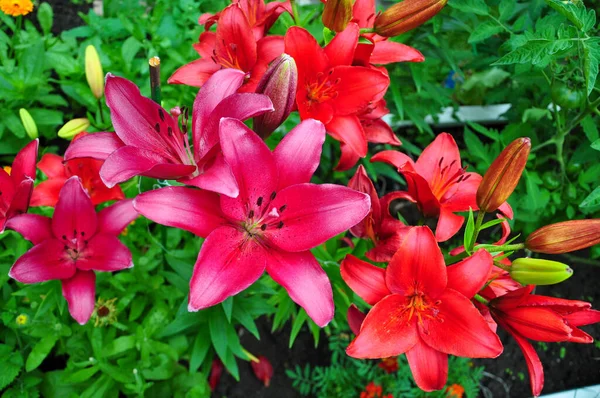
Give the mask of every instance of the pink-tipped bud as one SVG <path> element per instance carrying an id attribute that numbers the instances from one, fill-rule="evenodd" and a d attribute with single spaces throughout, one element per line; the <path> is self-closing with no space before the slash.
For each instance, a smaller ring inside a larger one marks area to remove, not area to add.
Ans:
<path id="1" fill-rule="evenodd" d="M 440 12 L 449 0 L 403 0 L 386 9 L 383 13 L 379 14 L 375 20 L 374 27 L 376 33 L 382 36 L 391 37 L 396 36 L 420 26 Z"/>
<path id="2" fill-rule="evenodd" d="M 258 362 L 251 361 L 251 366 L 256 377 L 268 388 L 271 379 L 273 375 L 273 368 L 269 360 L 264 356 L 257 356 Z"/>
<path id="3" fill-rule="evenodd" d="M 526 248 L 534 252 L 549 254 L 561 254 L 583 249 L 600 243 L 600 219 L 590 219 L 586 220 L 575 220 L 557 223 L 545 226 L 535 231 L 527 237 L 525 244 Z"/>
<path id="4" fill-rule="evenodd" d="M 256 93 L 267 95 L 273 103 L 274 111 L 263 114 L 254 118 L 254 131 L 265 140 L 278 127 L 285 121 L 291 112 L 295 102 L 296 92 L 298 81 L 298 71 L 294 59 L 287 54 L 283 54 L 272 62 L 257 86 Z"/>
<path id="5" fill-rule="evenodd" d="M 328 0 L 325 4 L 322 19 L 323 25 L 334 32 L 340 32 L 344 30 L 352 18 L 353 4 L 353 0 Z"/>
<path id="6" fill-rule="evenodd" d="M 487 212 L 492 212 L 496 210 L 505 202 L 515 189 L 525 168 L 531 147 L 531 142 L 529 138 L 525 137 L 516 139 L 507 146 L 493 162 L 484 176 L 476 193 L 476 200 L 480 210 Z"/>

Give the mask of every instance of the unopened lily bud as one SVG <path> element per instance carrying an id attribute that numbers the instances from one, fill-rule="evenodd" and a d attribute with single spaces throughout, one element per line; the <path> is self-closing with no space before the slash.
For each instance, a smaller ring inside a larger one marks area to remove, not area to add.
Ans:
<path id="1" fill-rule="evenodd" d="M 513 261 L 509 271 L 512 279 L 524 285 L 550 285 L 562 282 L 572 276 L 573 272 L 571 268 L 567 265 L 559 262 L 544 259 L 524 258 L 520 258 Z"/>
<path id="2" fill-rule="evenodd" d="M 21 121 L 29 138 L 33 140 L 34 139 L 38 138 L 38 131 L 37 126 L 35 122 L 27 110 L 22 107 L 19 111 Z"/>
<path id="3" fill-rule="evenodd" d="M 294 59 L 287 54 L 283 54 L 273 61 L 261 79 L 256 89 L 256 93 L 267 95 L 273 103 L 274 111 L 263 114 L 255 117 L 253 126 L 256 133 L 264 139 L 268 138 L 271 133 L 284 122 L 291 112 L 295 102 L 298 77 L 298 71 Z"/>
<path id="4" fill-rule="evenodd" d="M 386 9 L 383 13 L 379 14 L 375 20 L 374 27 L 375 32 L 382 36 L 391 37 L 396 36 L 413 29 L 423 24 L 440 12 L 449 0 L 403 0 Z"/>
<path id="5" fill-rule="evenodd" d="M 268 388 L 271 379 L 273 375 L 273 368 L 269 360 L 264 356 L 258 356 L 258 362 L 251 361 L 251 366 L 256 377 Z"/>
<path id="6" fill-rule="evenodd" d="M 366 316 L 367 315 L 362 312 L 352 303 L 348 309 L 347 316 L 348 323 L 351 330 L 355 335 L 359 334 L 361 326 Z"/>
<path id="7" fill-rule="evenodd" d="M 562 222 L 545 226 L 535 231 L 527 237 L 525 244 L 526 248 L 534 252 L 550 254 L 558 254 L 571 252 L 593 246 L 600 243 L 600 219 L 589 219 L 587 220 L 575 220 Z"/>
<path id="8" fill-rule="evenodd" d="M 69 140 L 73 139 L 76 135 L 86 130 L 90 125 L 90 121 L 86 118 L 78 118 L 70 121 L 65 124 L 58 132 L 58 137 Z"/>
<path id="9" fill-rule="evenodd" d="M 476 200 L 480 210 L 487 212 L 492 212 L 498 209 L 508 198 L 512 193 L 517 185 L 525 168 L 527 160 L 531 147 L 531 142 L 529 138 L 525 137 L 516 139 L 507 146 L 494 161 L 483 177 L 476 194 Z"/>
<path id="10" fill-rule="evenodd" d="M 224 369 L 224 366 L 220 359 L 214 358 L 212 363 L 208 381 L 211 391 L 215 390 L 219 382 Z"/>
<path id="11" fill-rule="evenodd" d="M 104 95 L 104 75 L 101 63 L 97 51 L 93 45 L 87 45 L 85 53 L 85 71 L 88 84 L 94 96 L 99 99 Z"/>
<path id="12" fill-rule="evenodd" d="M 323 25 L 334 32 L 340 32 L 344 30 L 352 18 L 353 4 L 353 0 L 328 0 L 325 4 L 322 19 Z"/>

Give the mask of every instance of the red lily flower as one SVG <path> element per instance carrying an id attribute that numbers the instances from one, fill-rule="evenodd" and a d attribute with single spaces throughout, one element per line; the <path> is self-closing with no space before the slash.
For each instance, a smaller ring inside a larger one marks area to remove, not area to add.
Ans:
<path id="1" fill-rule="evenodd" d="M 346 350 L 349 356 L 360 358 L 384 358 L 405 353 L 417 385 L 425 391 L 439 390 L 445 385 L 447 377 L 447 354 L 468 357 L 497 357 L 502 351 L 502 345 L 496 334 L 491 331 L 485 320 L 469 300 L 481 289 L 487 280 L 492 263 L 491 255 L 483 249 L 472 256 L 450 267 L 445 266 L 442 254 L 429 227 L 413 227 L 404 239 L 398 251 L 385 270 L 348 255 L 341 264 L 341 276 L 354 291 L 368 303 L 374 306 L 364 319 L 357 337 Z"/>
<path id="2" fill-rule="evenodd" d="M 222 374 L 224 369 L 224 365 L 219 358 L 215 358 L 212 363 L 208 381 L 211 391 L 214 391 L 218 385 Z"/>
<path id="3" fill-rule="evenodd" d="M 359 28 L 355 23 L 350 23 L 344 31 L 337 34 L 333 40 L 323 49 L 309 32 L 301 28 L 295 27 L 290 28 L 285 37 L 285 51 L 295 59 L 298 68 L 299 82 L 296 99 L 301 119 L 314 118 L 324 123 L 329 134 L 335 139 L 341 142 L 342 158 L 336 169 L 344 170 L 353 166 L 352 160 L 367 156 L 367 136 L 359 118 L 368 108 L 382 99 L 389 84 L 389 79 L 387 75 L 375 69 L 361 66 L 351 66 L 358 40 Z"/>
<path id="4" fill-rule="evenodd" d="M 44 154 L 38 165 L 39 169 L 49 178 L 45 181 L 40 183 L 34 188 L 31 200 L 31 206 L 35 207 L 40 206 L 49 206 L 54 207 L 58 201 L 59 193 L 65 182 L 72 176 L 78 176 L 91 199 L 93 204 L 96 205 L 113 200 L 120 200 L 125 198 L 125 197 L 119 185 L 109 189 L 102 181 L 99 174 L 103 161 L 89 158 L 74 159 L 63 163 L 64 159 L 60 156 L 53 154 Z M 75 139 L 82 137 L 82 135 L 78 135 Z"/>
<path id="5" fill-rule="evenodd" d="M 36 164 L 39 144 L 39 140 L 36 139 L 25 146 L 22 150 L 17 153 L 10 169 L 10 173 L 6 170 L 0 167 L 0 234 L 4 231 L 6 222 L 13 217 L 28 210 L 32 193 L 34 180 L 36 176 Z"/>
<path id="6" fill-rule="evenodd" d="M 307 119 L 289 133 L 272 153 L 258 135 L 237 120 L 225 118 L 221 121 L 220 134 L 222 150 L 226 161 L 231 167 L 240 188 L 240 195 L 235 199 L 209 192 L 180 187 L 170 187 L 144 193 L 135 199 L 135 207 L 141 214 L 160 224 L 181 228 L 206 238 L 199 254 L 190 284 L 189 311 L 195 311 L 215 305 L 247 288 L 261 276 L 265 269 L 276 282 L 284 286 L 294 301 L 303 307 L 311 318 L 320 326 L 326 325 L 333 316 L 332 290 L 327 276 L 309 250 L 359 222 L 367 214 L 369 207 L 368 196 L 345 187 L 327 184 L 317 185 L 307 183 L 318 166 L 325 135 L 323 124 Z"/>
<path id="7" fill-rule="evenodd" d="M 591 304 L 583 301 L 561 299 L 530 294 L 536 286 L 531 285 L 505 294 L 490 301 L 489 310 L 493 319 L 515 339 L 524 354 L 529 372 L 533 395 L 539 396 L 543 388 L 544 379 L 543 368 L 540 360 L 532 345 L 528 340 L 548 342 L 561 342 L 592 343 L 594 338 L 577 328 L 581 326 L 588 325 L 600 322 L 600 311 L 591 309 Z"/>
<path id="8" fill-rule="evenodd" d="M 389 193 L 380 199 L 374 186 L 371 180 L 368 176 L 363 166 L 359 165 L 355 174 L 349 181 L 348 186 L 351 188 L 369 195 L 371 199 L 371 209 L 368 215 L 361 222 L 350 229 L 351 233 L 358 238 L 369 239 L 375 244 L 375 247 L 366 253 L 366 257 L 373 261 L 380 262 L 389 262 L 399 248 L 403 238 L 410 228 L 389 213 L 389 206 L 392 200 L 406 197 L 405 192 L 395 192 Z"/>
<path id="9" fill-rule="evenodd" d="M 176 118 L 153 101 L 141 95 L 138 88 L 128 80 L 107 74 L 106 93 L 107 104 L 111 109 L 111 117 L 116 133 L 97 133 L 88 135 L 73 142 L 65 153 L 65 160 L 82 157 L 89 157 L 106 160 L 100 170 L 100 178 L 110 188 L 137 175 L 163 179 L 176 179 L 187 184 L 237 197 L 238 187 L 232 174 L 220 153 L 218 124 L 221 117 L 232 117 L 242 120 L 273 110 L 271 100 L 265 95 L 247 93 L 241 94 L 236 92 L 243 82 L 244 76 L 242 72 L 230 69 L 217 72 L 198 93 L 193 108 L 193 155 L 188 143 L 187 126 L 180 130 Z"/>
<path id="10" fill-rule="evenodd" d="M 292 15 L 290 0 L 282 2 L 275 1 L 265 4 L 264 0 L 232 0 L 232 4 L 238 4 L 252 29 L 253 35 L 257 41 L 264 37 L 282 13 L 287 12 Z M 222 11 L 215 14 L 205 13 L 200 16 L 198 22 L 200 25 L 204 25 L 207 32 L 213 24 L 219 21 Z"/>
<path id="11" fill-rule="evenodd" d="M 374 64 L 380 65 L 385 64 L 401 62 L 423 62 L 426 58 L 417 50 L 404 44 L 390 41 L 385 37 L 372 33 L 360 35 L 372 43 L 360 43 L 357 48 L 354 62 L 361 65 Z M 374 27 L 376 8 L 375 0 L 356 0 L 353 7 L 353 19 L 361 29 L 371 29 Z"/>
<path id="12" fill-rule="evenodd" d="M 466 168 L 461 167 L 460 154 L 456 143 L 450 134 L 442 133 L 426 148 L 416 162 L 404 154 L 396 151 L 382 151 L 372 157 L 371 162 L 384 162 L 396 167 L 405 178 L 408 186 L 408 196 L 416 203 L 425 217 L 438 217 L 435 235 L 438 242 L 446 241 L 456 234 L 463 224 L 464 218 L 453 213 L 458 212 L 478 209 L 475 195 L 482 178 L 479 174 L 466 172 Z M 499 209 L 503 214 L 512 219 L 513 213 L 508 203 L 504 203 Z"/>
<path id="13" fill-rule="evenodd" d="M 257 39 L 253 36 L 252 27 L 243 10 L 241 3 L 234 3 L 223 10 L 220 14 L 216 32 L 204 32 L 200 35 L 199 42 L 193 46 L 202 58 L 185 65 L 176 70 L 168 80 L 169 84 L 183 84 L 191 86 L 200 87 L 217 71 L 223 68 L 231 68 L 240 70 L 246 74 L 246 81 L 239 91 L 254 92 L 269 63 L 284 52 L 283 36 L 270 36 Z"/>
<path id="14" fill-rule="evenodd" d="M 52 218 L 34 214 L 25 214 L 14 217 L 7 223 L 7 227 L 20 233 L 26 239 L 35 245 L 16 261 L 9 273 L 10 277 L 22 283 L 36 283 L 57 279 L 62 281 L 63 296 L 67 299 L 70 315 L 80 324 L 85 324 L 89 319 L 94 309 L 95 299 L 95 271 L 111 272 L 133 267 L 130 250 L 120 242 L 117 236 L 137 215 L 130 200 L 122 200 L 96 213 L 92 202 L 82 186 L 78 177 L 74 176 L 68 179 L 62 189 Z"/>
<path id="15" fill-rule="evenodd" d="M 257 358 L 258 362 L 251 361 L 251 367 L 256 377 L 267 387 L 270 385 L 270 381 L 273 375 L 273 368 L 270 362 L 267 357 L 261 355 Z"/>

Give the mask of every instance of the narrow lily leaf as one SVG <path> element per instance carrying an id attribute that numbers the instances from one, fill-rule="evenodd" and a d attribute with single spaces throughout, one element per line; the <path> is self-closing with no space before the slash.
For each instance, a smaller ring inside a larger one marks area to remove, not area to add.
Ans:
<path id="1" fill-rule="evenodd" d="M 209 319 L 209 325 L 210 337 L 216 352 L 219 357 L 228 368 L 226 361 L 228 352 L 227 329 L 228 324 L 225 316 L 223 312 L 217 308 L 211 311 Z"/>
<path id="2" fill-rule="evenodd" d="M 56 343 L 58 339 L 55 335 L 50 335 L 43 338 L 36 344 L 26 360 L 26 371 L 29 372 L 39 367 L 43 361 L 48 355 Z"/>
<path id="3" fill-rule="evenodd" d="M 480 228 L 480 230 L 483 230 L 494 226 L 500 224 L 507 220 L 504 218 L 500 218 L 502 219 L 498 219 L 492 220 L 483 224 Z"/>
<path id="4" fill-rule="evenodd" d="M 475 227 L 475 225 L 473 211 L 470 207 L 464 234 L 464 246 L 466 251 L 470 254 L 469 249 L 471 246 L 473 242 L 472 243 L 473 234 Z"/>
<path id="5" fill-rule="evenodd" d="M 234 297 L 232 296 L 222 302 L 222 306 L 226 317 L 228 322 L 231 323 L 232 312 L 233 308 L 233 303 Z"/>
<path id="6" fill-rule="evenodd" d="M 205 328 L 200 328 L 198 330 L 190 356 L 189 369 L 190 373 L 196 372 L 202 364 L 206 357 L 210 347 L 210 338 L 209 331 Z"/>
<path id="7" fill-rule="evenodd" d="M 294 320 L 292 324 L 291 334 L 290 335 L 289 348 L 292 348 L 294 342 L 303 325 L 306 321 L 308 317 L 306 313 L 302 308 L 298 313 L 297 317 Z"/>

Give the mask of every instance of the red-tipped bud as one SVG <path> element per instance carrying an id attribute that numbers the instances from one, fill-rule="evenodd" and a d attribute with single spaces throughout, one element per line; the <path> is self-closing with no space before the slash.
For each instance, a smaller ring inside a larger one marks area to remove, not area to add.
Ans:
<path id="1" fill-rule="evenodd" d="M 353 303 L 348 309 L 347 316 L 349 326 L 351 330 L 355 335 L 359 334 L 362 323 L 365 319 L 366 315 L 359 310 Z"/>
<path id="2" fill-rule="evenodd" d="M 350 232 L 355 236 L 359 238 L 376 240 L 375 229 L 380 217 L 381 209 L 380 201 L 376 190 L 364 167 L 360 164 L 354 176 L 349 180 L 348 187 L 360 192 L 368 194 L 371 199 L 371 209 L 368 215 L 359 223 L 350 229 Z"/>
<path id="3" fill-rule="evenodd" d="M 268 388 L 271 379 L 273 375 L 273 368 L 269 360 L 264 356 L 259 356 L 256 358 L 260 361 L 256 362 L 252 361 L 251 366 L 256 377 Z"/>
<path id="4" fill-rule="evenodd" d="M 396 36 L 420 26 L 440 12 L 449 0 L 405 0 L 395 4 L 376 17 L 374 27 L 376 33 L 382 36 L 391 37 Z"/>
<path id="5" fill-rule="evenodd" d="M 476 199 L 480 210 L 487 212 L 492 212 L 498 209 L 508 198 L 512 193 L 517 185 L 525 168 L 527 160 L 531 147 L 531 140 L 525 137 L 516 139 L 506 147 L 494 161 L 484 176 L 476 193 Z"/>
<path id="6" fill-rule="evenodd" d="M 526 248 L 534 252 L 550 254 L 557 254 L 566 253 L 586 248 L 600 243 L 600 219 L 590 219 L 588 220 L 577 220 L 562 222 L 545 226 L 535 231 L 527 237 L 525 244 Z"/>
<path id="7" fill-rule="evenodd" d="M 287 54 L 283 54 L 273 61 L 261 79 L 256 89 L 256 93 L 267 95 L 273 103 L 274 111 L 263 114 L 254 118 L 254 131 L 260 136 L 265 139 L 278 127 L 285 121 L 291 112 L 295 102 L 296 92 L 298 80 L 298 71 L 294 59 Z"/>
<path id="8" fill-rule="evenodd" d="M 344 30 L 352 18 L 353 0 L 327 0 L 322 16 L 322 21 L 325 27 L 336 32 L 340 32 Z"/>
<path id="9" fill-rule="evenodd" d="M 215 358 L 212 363 L 209 377 L 208 382 L 212 392 L 213 391 L 214 391 L 217 386 L 219 382 L 224 369 L 224 366 L 220 359 L 216 358 Z"/>

